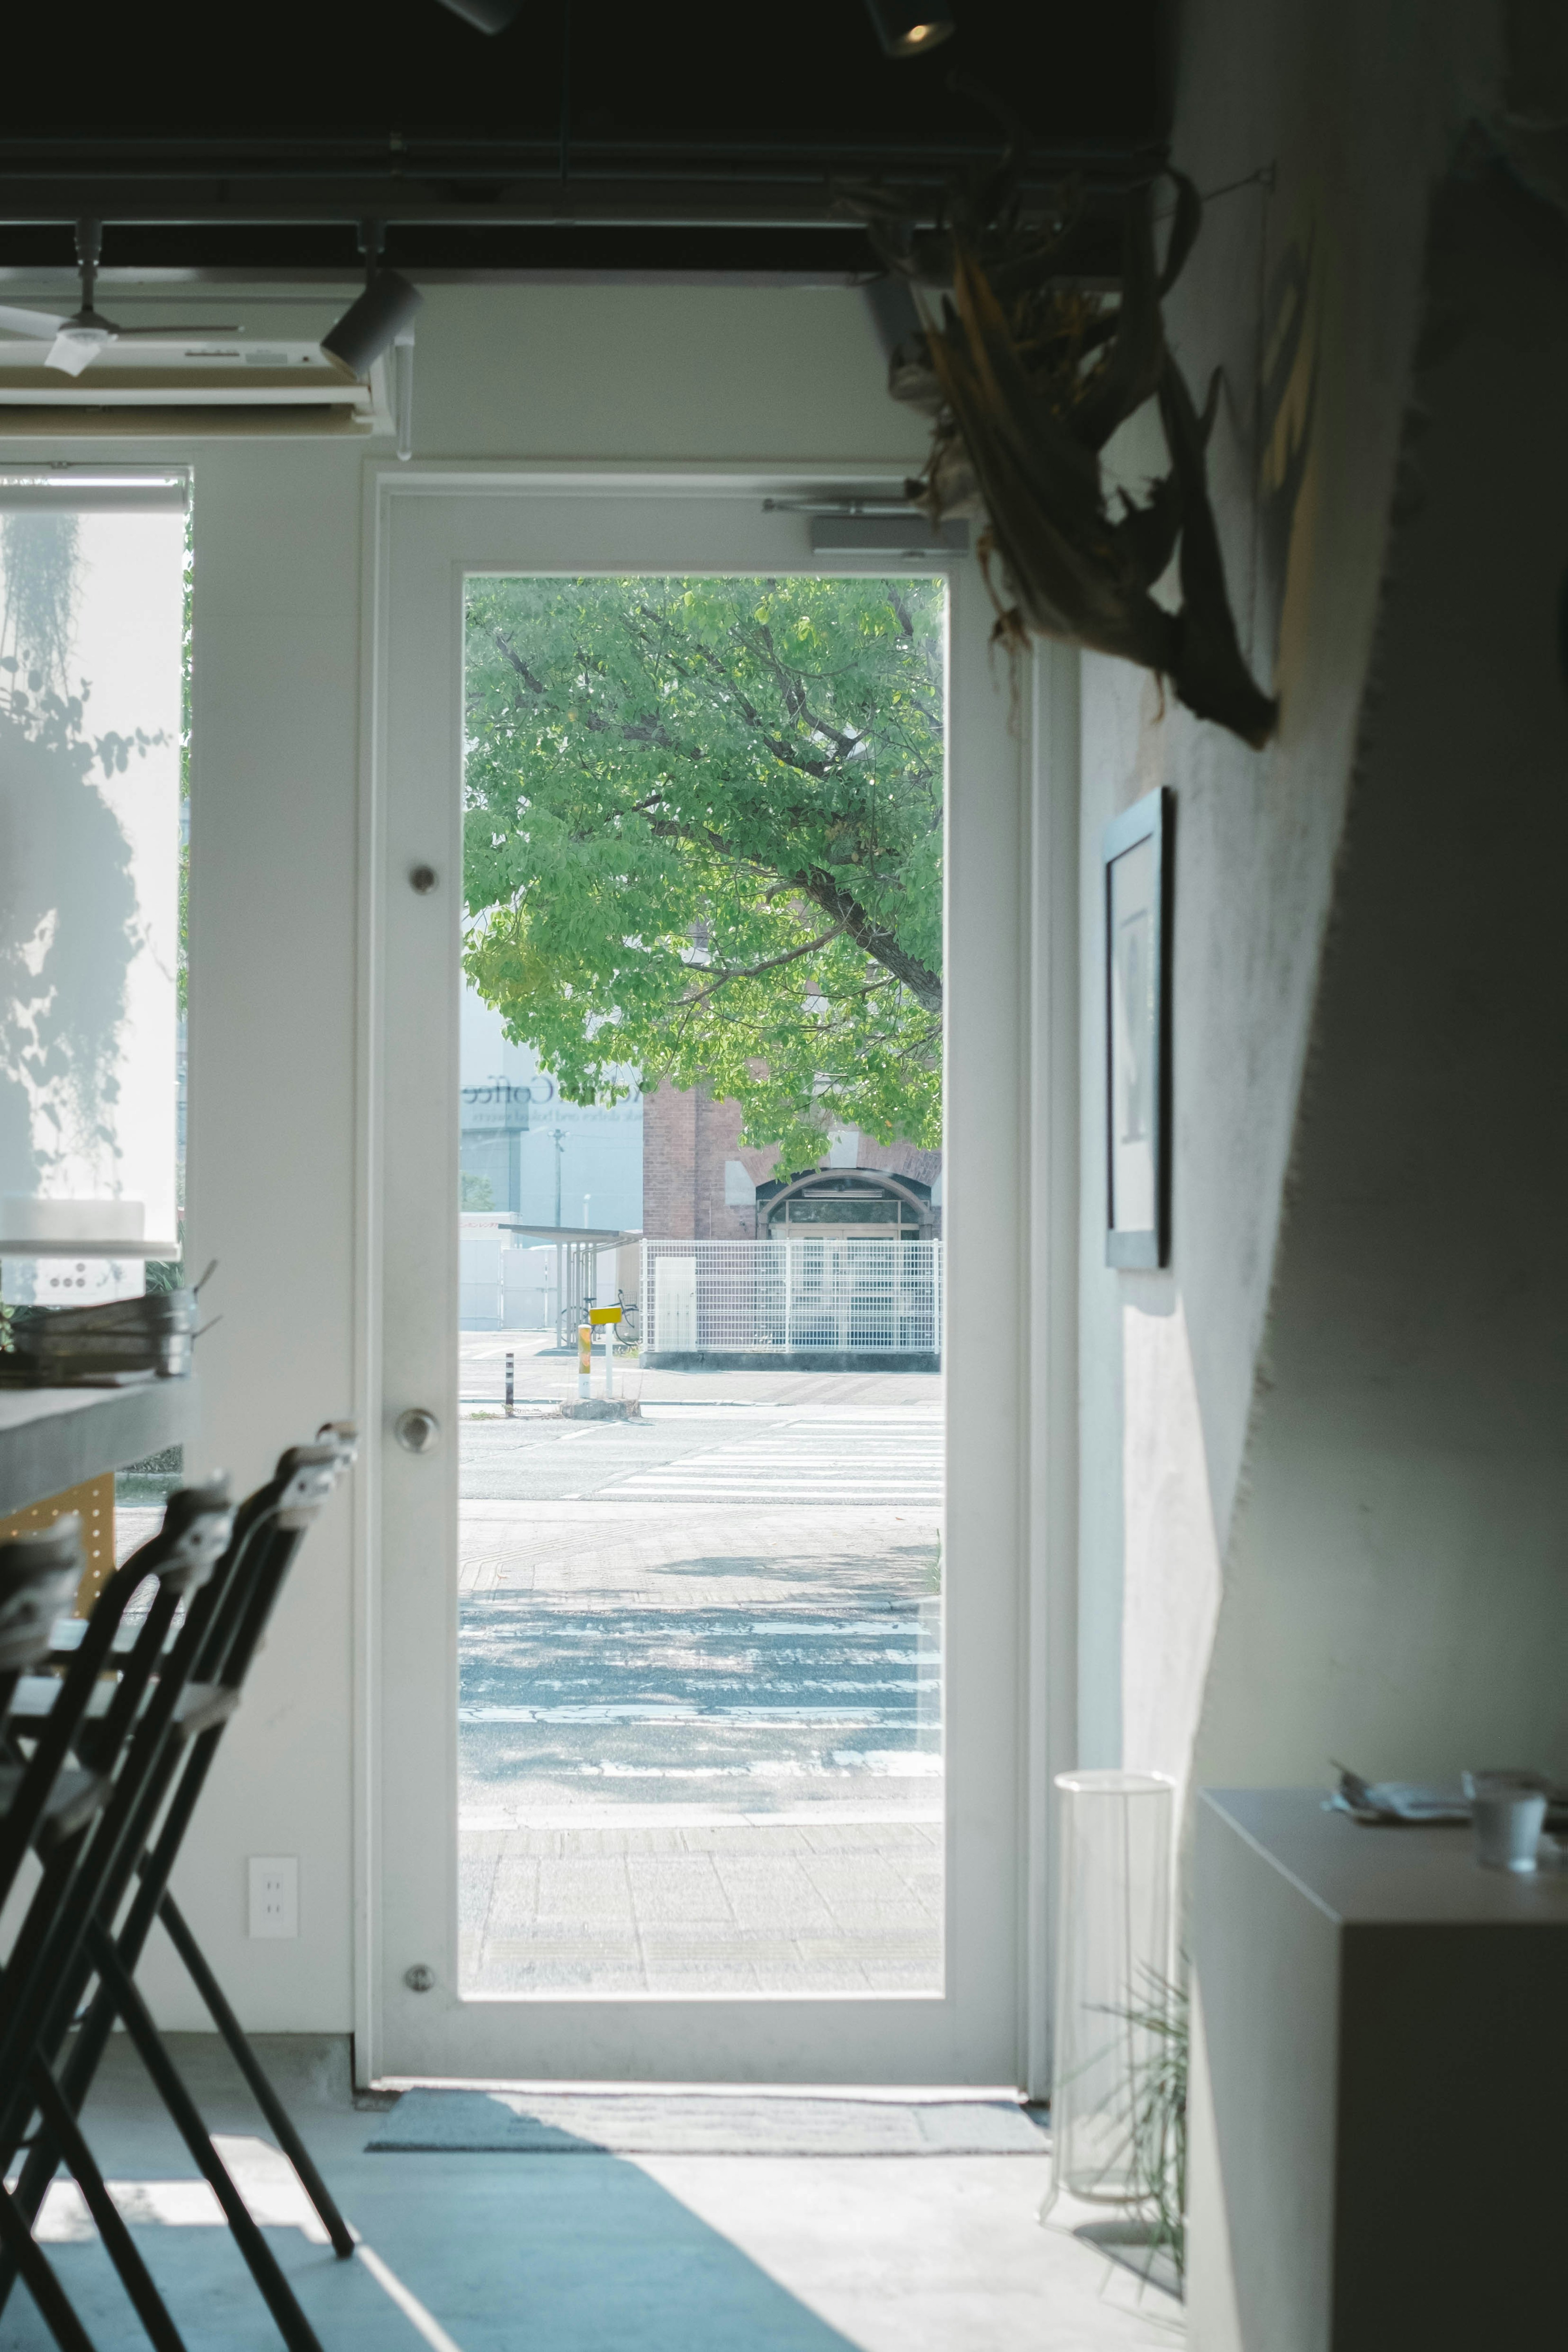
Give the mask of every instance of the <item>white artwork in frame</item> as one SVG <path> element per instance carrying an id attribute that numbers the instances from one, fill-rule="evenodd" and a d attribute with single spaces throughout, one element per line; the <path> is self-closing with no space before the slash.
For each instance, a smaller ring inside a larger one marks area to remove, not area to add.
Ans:
<path id="1" fill-rule="evenodd" d="M 1107 1264 L 1125 1267 L 1154 1268 L 1168 1263 L 1170 1089 L 1169 997 L 1172 793 L 1163 786 L 1110 822 L 1103 834 L 1106 997 Z"/>

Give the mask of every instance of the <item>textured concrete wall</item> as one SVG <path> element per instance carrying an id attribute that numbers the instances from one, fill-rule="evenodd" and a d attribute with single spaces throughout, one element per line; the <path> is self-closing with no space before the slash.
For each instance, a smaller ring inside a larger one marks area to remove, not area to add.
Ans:
<path id="1" fill-rule="evenodd" d="M 1563 876 L 1568 869 L 1568 700 L 1558 628 L 1568 544 L 1568 446 L 1561 425 L 1568 363 L 1568 221 L 1479 161 L 1441 191 L 1432 219 L 1424 341 L 1411 390 L 1409 440 L 1296 1149 L 1246 1487 L 1234 1534 L 1196 1768 L 1204 1780 L 1321 1780 L 1332 1754 L 1375 1776 L 1456 1775 L 1463 1766 L 1515 1760 L 1568 1772 L 1562 1663 L 1568 1648 L 1568 1258 L 1561 1212 L 1568 1155 L 1568 971 L 1563 956 Z"/>
<path id="2" fill-rule="evenodd" d="M 1188 1773 L 1244 1468 L 1321 956 L 1373 647 L 1418 306 L 1427 205 L 1495 69 L 1494 10 L 1487 5 L 1197 0 L 1183 15 L 1174 158 L 1209 194 L 1200 245 L 1167 307 L 1173 347 L 1197 395 L 1223 368 L 1209 470 L 1238 626 L 1256 672 L 1283 700 L 1279 737 L 1261 755 L 1189 715 L 1128 666 L 1087 658 L 1084 676 L 1082 1349 L 1081 1731 L 1083 1758 Z M 1108 817 L 1162 782 L 1175 791 L 1173 1264 L 1156 1275 L 1105 1267 L 1101 827 Z M 1157 429 L 1145 420 L 1110 453 L 1132 484 L 1164 463 Z"/>

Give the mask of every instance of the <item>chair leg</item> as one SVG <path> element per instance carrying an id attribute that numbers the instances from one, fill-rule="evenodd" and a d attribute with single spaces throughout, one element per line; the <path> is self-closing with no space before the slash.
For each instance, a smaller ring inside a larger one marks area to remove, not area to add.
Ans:
<path id="1" fill-rule="evenodd" d="M 352 2257 L 355 2242 L 290 2118 L 258 2059 L 250 2042 L 171 1895 L 165 1892 L 158 1908 L 161 1920 L 286 2157 L 292 2166 L 325 2228 L 339 2258 Z"/>
<path id="2" fill-rule="evenodd" d="M 89 1929 L 90 1948 L 102 1978 L 112 1986 L 116 2006 L 143 2063 L 196 2163 L 216 2196 L 232 2231 L 290 2352 L 321 2352 L 321 2347 L 271 2251 L 211 2141 L 193 2099 L 174 2065 L 134 1982 L 121 1964 L 113 1939 L 96 1920 Z"/>
<path id="3" fill-rule="evenodd" d="M 66 2052 L 56 2084 L 64 2101 L 73 2114 L 81 2112 L 114 2023 L 116 2012 L 109 1990 L 100 1982 Z M 26 2154 L 14 2199 L 29 2223 L 34 2220 L 60 2158 L 54 2134 L 46 2124 L 40 2127 Z M 15 2271 L 4 2248 L 0 2246 L 0 2310 L 4 2309 Z"/>
<path id="4" fill-rule="evenodd" d="M 47 2066 L 39 2058 L 29 2072 L 42 2116 L 77 2183 L 129 2297 L 157 2352 L 185 2352 L 184 2342 L 107 2188 L 96 2162 Z"/>
<path id="5" fill-rule="evenodd" d="M 61 2352 L 96 2352 L 92 2341 L 75 2313 L 51 2267 L 4 2187 L 0 2185 L 0 2242 L 4 2243 Z"/>

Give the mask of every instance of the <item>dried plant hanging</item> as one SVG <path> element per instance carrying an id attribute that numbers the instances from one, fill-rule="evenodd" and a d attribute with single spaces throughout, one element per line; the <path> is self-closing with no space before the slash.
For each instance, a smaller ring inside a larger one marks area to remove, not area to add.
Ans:
<path id="1" fill-rule="evenodd" d="M 1205 446 L 1217 400 L 1217 371 L 1201 416 L 1165 341 L 1160 306 L 1192 250 L 1202 211 L 1191 180 L 1172 171 L 1177 198 L 1163 268 L 1156 263 L 1152 188 L 1146 184 L 1129 197 L 1120 292 L 1088 292 L 1063 274 L 1063 252 L 1076 222 L 1044 224 L 1023 215 L 1010 155 L 983 184 L 951 195 L 948 225 L 934 234 L 918 232 L 880 189 L 845 190 L 846 205 L 861 215 L 889 270 L 914 289 L 921 327 L 894 349 L 889 373 L 892 395 L 932 415 L 935 433 L 926 470 L 908 492 L 935 520 L 967 515 L 984 518 L 978 549 L 998 614 L 996 635 L 1016 651 L 1035 633 L 1133 661 L 1169 681 L 1181 703 L 1260 749 L 1274 730 L 1279 707 L 1252 679 L 1237 640 L 1206 478 Z M 1141 504 L 1118 489 L 1112 510 L 1100 457 L 1116 429 L 1151 399 L 1157 400 L 1171 465 Z M 1173 612 L 1150 593 L 1176 555 L 1182 602 Z M 933 314 L 930 289 L 945 289 Z"/>

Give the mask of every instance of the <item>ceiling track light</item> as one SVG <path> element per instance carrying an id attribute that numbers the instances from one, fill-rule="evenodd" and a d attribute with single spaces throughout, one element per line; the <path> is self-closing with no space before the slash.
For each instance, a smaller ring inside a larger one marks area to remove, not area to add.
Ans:
<path id="1" fill-rule="evenodd" d="M 951 10 L 942 0 L 866 0 L 868 12 L 885 54 L 893 58 L 915 58 L 935 47 L 952 37 L 956 28 Z M 456 5 L 458 0 L 446 0 L 446 5 Z"/>
<path id="2" fill-rule="evenodd" d="M 488 35 L 496 35 L 507 29 L 520 12 L 522 0 L 441 0 L 444 5 L 476 29 Z"/>
<path id="3" fill-rule="evenodd" d="M 424 301 L 421 293 L 396 271 L 377 267 L 383 234 L 379 224 L 366 223 L 361 236 L 366 257 L 366 289 L 321 339 L 321 349 L 340 361 L 354 376 L 363 378 L 381 354 L 403 339 L 412 341 L 412 320 Z"/>

